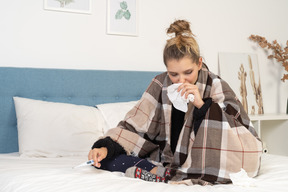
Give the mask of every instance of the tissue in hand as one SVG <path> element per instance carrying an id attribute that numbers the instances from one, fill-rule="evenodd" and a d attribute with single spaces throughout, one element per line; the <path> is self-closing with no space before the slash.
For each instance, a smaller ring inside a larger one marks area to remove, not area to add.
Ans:
<path id="1" fill-rule="evenodd" d="M 169 99 L 172 103 L 175 108 L 181 111 L 186 112 L 187 112 L 188 109 L 187 104 L 189 101 L 194 102 L 194 96 L 193 94 L 189 94 L 186 100 L 185 95 L 181 96 L 181 91 L 179 92 L 177 91 L 178 87 L 183 83 L 176 83 L 178 84 L 173 84 L 167 87 L 167 94 Z"/>

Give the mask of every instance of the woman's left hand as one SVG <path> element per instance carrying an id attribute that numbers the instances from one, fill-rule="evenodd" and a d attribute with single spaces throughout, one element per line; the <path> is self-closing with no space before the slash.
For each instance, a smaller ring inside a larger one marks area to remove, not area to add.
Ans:
<path id="1" fill-rule="evenodd" d="M 193 94 L 194 96 L 194 100 L 193 105 L 199 109 L 200 108 L 201 108 L 204 103 L 204 101 L 203 101 L 198 88 L 196 85 L 189 83 L 183 83 L 183 84 L 179 86 L 177 91 L 180 92 L 182 89 L 181 95 L 182 97 L 185 93 L 185 96 L 186 100 L 189 94 Z"/>

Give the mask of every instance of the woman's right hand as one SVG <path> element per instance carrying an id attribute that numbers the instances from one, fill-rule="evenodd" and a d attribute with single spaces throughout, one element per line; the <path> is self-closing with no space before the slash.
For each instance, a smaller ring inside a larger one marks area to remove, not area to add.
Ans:
<path id="1" fill-rule="evenodd" d="M 108 151 L 106 147 L 102 147 L 100 148 L 95 148 L 91 150 L 90 151 L 88 155 L 88 160 L 93 160 L 94 162 L 94 164 L 93 165 L 99 168 L 101 167 L 101 163 L 100 162 L 104 159 L 105 159 L 108 153 Z"/>

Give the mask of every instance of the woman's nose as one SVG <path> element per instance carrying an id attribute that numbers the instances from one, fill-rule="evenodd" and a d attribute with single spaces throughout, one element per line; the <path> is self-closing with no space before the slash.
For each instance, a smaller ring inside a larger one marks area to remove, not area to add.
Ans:
<path id="1" fill-rule="evenodd" d="M 185 79 L 183 76 L 180 76 L 179 79 L 179 83 L 185 83 L 186 80 Z"/>

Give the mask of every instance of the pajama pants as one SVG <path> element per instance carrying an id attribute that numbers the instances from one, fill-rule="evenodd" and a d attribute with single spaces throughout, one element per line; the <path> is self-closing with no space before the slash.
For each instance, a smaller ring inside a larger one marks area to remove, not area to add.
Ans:
<path id="1" fill-rule="evenodd" d="M 101 161 L 101 165 L 100 169 L 111 171 L 116 171 L 125 173 L 126 170 L 131 167 L 135 166 L 148 171 L 150 171 L 157 166 L 153 164 L 148 161 L 149 160 L 139 158 L 139 157 L 130 156 L 122 154 L 121 155 L 114 157 L 111 159 L 105 159 Z"/>

